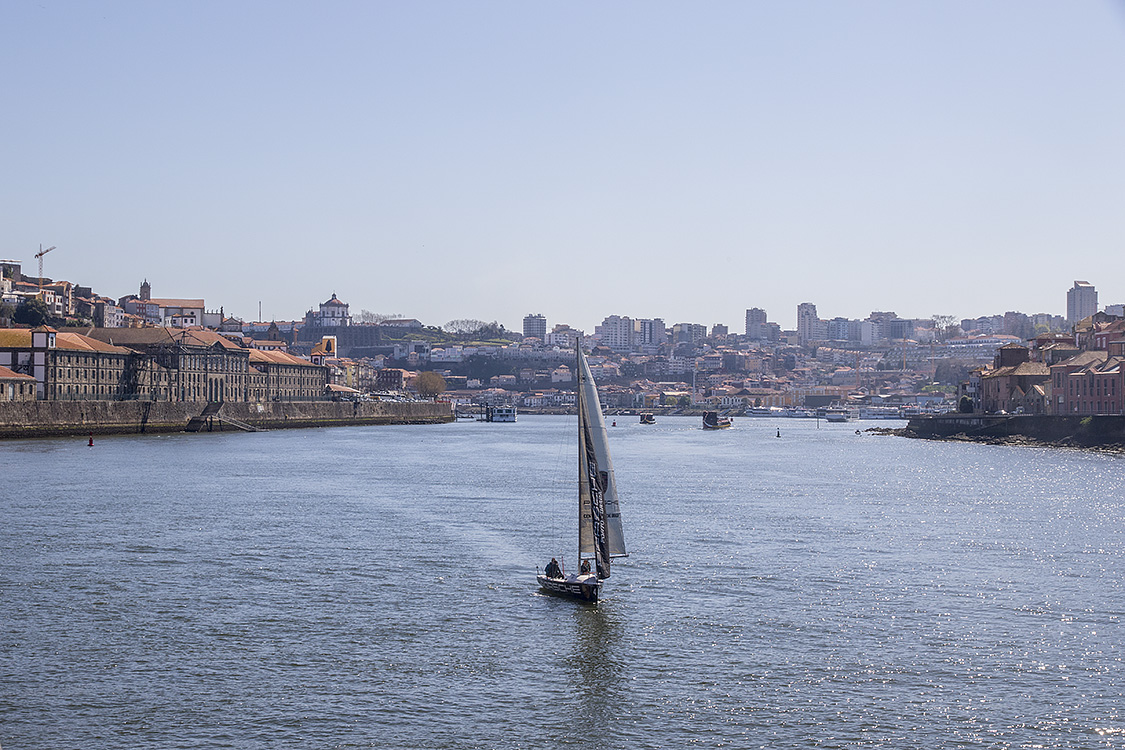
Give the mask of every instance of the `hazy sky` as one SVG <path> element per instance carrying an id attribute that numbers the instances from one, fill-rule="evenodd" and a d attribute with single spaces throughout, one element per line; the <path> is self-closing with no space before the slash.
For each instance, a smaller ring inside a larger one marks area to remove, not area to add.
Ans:
<path id="1" fill-rule="evenodd" d="M 1096 284 L 1102 305 L 1125 300 L 1125 4 L 1106 0 L 710 2 L 255 2 L 74 2 L 6 0 L 0 7 L 0 257 L 20 259 L 31 274 L 40 243 L 59 247 L 45 258 L 45 275 L 83 283 L 110 297 L 133 293 L 146 277 L 159 297 L 195 297 L 247 319 L 294 319 L 334 293 L 358 310 L 397 313 L 437 326 L 457 317 L 495 320 L 517 330 L 529 311 L 588 330 L 609 313 L 743 328 L 745 308 L 762 307 L 785 328 L 793 327 L 798 302 L 815 302 L 821 317 L 863 317 L 873 310 L 894 310 L 904 317 L 975 316 L 1013 311 L 1065 313 L 1065 292 L 1077 278 Z"/>

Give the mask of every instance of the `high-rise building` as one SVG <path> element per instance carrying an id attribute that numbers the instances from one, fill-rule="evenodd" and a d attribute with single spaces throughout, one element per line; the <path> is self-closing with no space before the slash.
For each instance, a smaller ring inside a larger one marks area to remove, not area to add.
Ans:
<path id="1" fill-rule="evenodd" d="M 797 327 L 798 345 L 802 346 L 816 339 L 820 322 L 818 316 L 815 303 L 800 303 L 797 307 Z"/>
<path id="2" fill-rule="evenodd" d="M 752 339 L 759 340 L 765 338 L 765 331 L 764 327 L 767 321 L 767 314 L 765 310 L 758 308 L 746 309 L 745 326 L 745 335 Z"/>
<path id="3" fill-rule="evenodd" d="M 837 317 L 826 322 L 827 326 L 827 339 L 834 341 L 845 341 L 849 340 L 849 334 L 851 327 L 851 321 L 843 317 Z"/>
<path id="4" fill-rule="evenodd" d="M 707 330 L 706 326 L 702 324 L 686 323 L 678 323 L 673 326 L 673 345 L 688 344 L 697 344 L 702 342 L 707 336 Z"/>
<path id="5" fill-rule="evenodd" d="M 523 321 L 523 335 L 525 338 L 532 337 L 538 338 L 541 342 L 545 339 L 547 331 L 547 319 L 542 314 L 528 314 Z"/>
<path id="6" fill-rule="evenodd" d="M 665 344 L 667 340 L 666 326 L 663 319 L 635 319 L 634 324 L 634 344 L 640 346 L 657 346 Z"/>
<path id="7" fill-rule="evenodd" d="M 631 350 L 633 342 L 633 320 L 628 317 L 612 315 L 605 318 L 602 324 L 595 327 L 595 335 L 599 340 L 601 344 L 619 352 L 627 352 Z"/>
<path id="8" fill-rule="evenodd" d="M 1067 324 L 1071 326 L 1080 321 L 1095 314 L 1098 310 L 1097 293 L 1095 287 L 1087 282 L 1076 280 L 1072 289 L 1067 291 Z"/>

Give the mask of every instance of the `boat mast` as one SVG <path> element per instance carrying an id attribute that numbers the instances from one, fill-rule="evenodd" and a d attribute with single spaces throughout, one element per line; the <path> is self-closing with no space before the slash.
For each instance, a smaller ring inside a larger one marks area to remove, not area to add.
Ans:
<path id="1" fill-rule="evenodd" d="M 578 449 L 579 507 L 578 552 L 577 558 L 578 564 L 578 574 L 581 574 L 582 552 L 582 500 L 583 496 L 582 487 L 585 475 L 583 463 L 586 459 L 585 453 L 583 419 L 583 371 L 581 358 L 582 354 L 581 350 L 582 344 L 581 337 L 576 337 L 576 364 L 577 380 L 576 405 L 578 413 Z"/>

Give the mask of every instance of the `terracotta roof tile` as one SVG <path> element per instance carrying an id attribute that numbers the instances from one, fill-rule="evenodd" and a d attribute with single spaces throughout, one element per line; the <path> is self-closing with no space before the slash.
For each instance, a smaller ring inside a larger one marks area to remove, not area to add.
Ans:
<path id="1" fill-rule="evenodd" d="M 0 379 L 4 379 L 8 380 L 13 379 L 18 379 L 32 381 L 36 380 L 32 376 L 14 372 L 14 371 L 4 366 L 0 366 Z"/>

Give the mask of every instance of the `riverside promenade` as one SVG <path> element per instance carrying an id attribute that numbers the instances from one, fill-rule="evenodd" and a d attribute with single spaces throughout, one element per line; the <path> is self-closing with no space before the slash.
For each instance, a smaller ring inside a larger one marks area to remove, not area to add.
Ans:
<path id="1" fill-rule="evenodd" d="M 187 402 L 100 401 L 32 401 L 0 403 L 0 438 L 22 438 L 85 435 L 166 433 L 188 431 L 236 431 L 240 429 L 276 429 L 364 425 L 435 424 L 455 421 L 451 405 L 446 402 L 309 402 L 225 403 L 218 409 L 205 403 Z"/>

